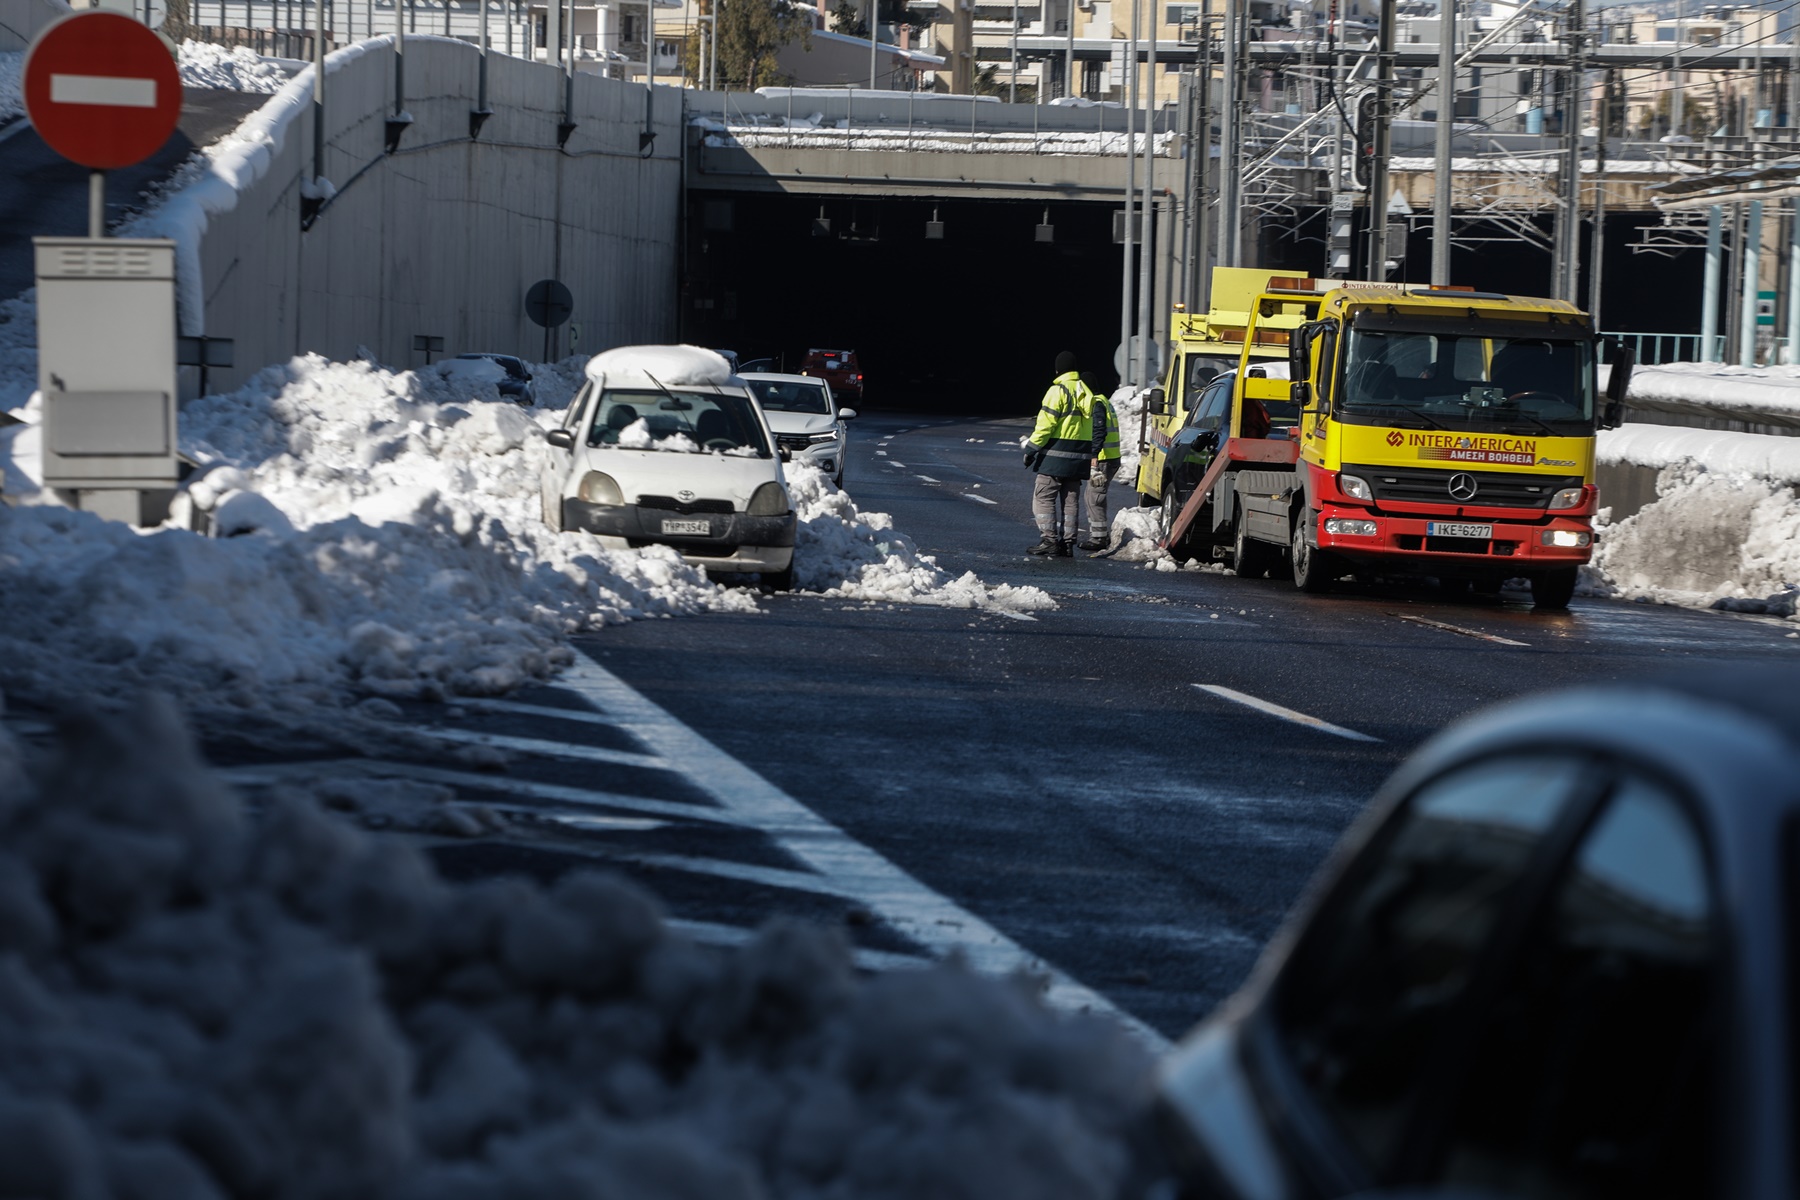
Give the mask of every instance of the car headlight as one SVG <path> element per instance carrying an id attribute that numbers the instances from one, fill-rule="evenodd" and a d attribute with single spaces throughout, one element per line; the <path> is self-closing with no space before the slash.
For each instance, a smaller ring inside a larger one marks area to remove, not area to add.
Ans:
<path id="1" fill-rule="evenodd" d="M 591 504 L 618 506 L 624 503 L 621 489 L 615 480 L 605 473 L 590 471 L 585 474 L 578 489 L 579 498 Z"/>
<path id="2" fill-rule="evenodd" d="M 821 444 L 834 443 L 837 439 L 837 435 L 834 431 L 830 433 L 809 435 L 809 443 L 816 446 Z"/>
<path id="3" fill-rule="evenodd" d="M 792 509 L 786 490 L 778 482 L 768 482 L 758 487 L 752 496 L 746 511 L 747 515 L 764 517 L 784 515 Z"/>
<path id="4" fill-rule="evenodd" d="M 1589 546 L 1592 540 L 1592 534 L 1586 531 L 1564 530 L 1546 530 L 1541 533 L 1540 540 L 1543 545 L 1561 548 L 1577 548 Z"/>
<path id="5" fill-rule="evenodd" d="M 1346 496 L 1356 500 L 1367 501 L 1372 501 L 1372 492 L 1368 483 L 1359 477 L 1346 474 L 1339 474 L 1338 481 L 1340 489 Z"/>
<path id="6" fill-rule="evenodd" d="M 1572 487 L 1559 490 L 1552 496 L 1548 508 L 1553 509 L 1564 509 L 1577 507 L 1584 502 L 1586 494 L 1586 487 Z"/>

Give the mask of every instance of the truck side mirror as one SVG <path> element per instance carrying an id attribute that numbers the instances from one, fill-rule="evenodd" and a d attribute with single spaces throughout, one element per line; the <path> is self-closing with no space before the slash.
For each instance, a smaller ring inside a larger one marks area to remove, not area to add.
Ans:
<path id="1" fill-rule="evenodd" d="M 1623 422 L 1626 396 L 1636 357 L 1636 347 L 1615 340 L 1612 345 L 1613 360 L 1606 392 L 1607 403 L 1604 408 L 1600 424 L 1602 428 L 1618 428 Z"/>
<path id="2" fill-rule="evenodd" d="M 545 436 L 548 443 L 553 446 L 566 450 L 574 448 L 574 437 L 572 431 L 565 429 L 555 429 L 547 432 Z"/>
<path id="3" fill-rule="evenodd" d="M 1292 402 L 1302 410 L 1307 410 L 1311 408 L 1313 401 L 1312 387 L 1309 381 L 1297 381 L 1290 384 L 1290 397 Z"/>
<path id="4" fill-rule="evenodd" d="M 1165 390 L 1160 387 L 1155 387 L 1148 393 L 1147 411 L 1159 415 L 1166 415 L 1168 411 L 1167 399 Z"/>

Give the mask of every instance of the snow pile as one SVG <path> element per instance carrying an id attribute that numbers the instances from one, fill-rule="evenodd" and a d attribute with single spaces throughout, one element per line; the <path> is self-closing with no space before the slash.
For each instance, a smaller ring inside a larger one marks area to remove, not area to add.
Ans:
<path id="1" fill-rule="evenodd" d="M 640 418 L 619 431 L 617 445 L 624 449 L 651 450 L 679 453 L 697 454 L 701 452 L 700 446 L 682 433 L 677 432 L 659 440 L 651 432 L 646 418 Z"/>
<path id="2" fill-rule="evenodd" d="M 274 61 L 266 59 L 243 47 L 228 48 L 204 42 L 186 41 L 179 46 L 178 62 L 183 85 L 193 88 L 227 89 L 253 93 L 276 93 L 289 82 L 289 73 Z"/>
<path id="3" fill-rule="evenodd" d="M 155 685 L 198 707 L 340 705 L 352 692 L 400 695 L 498 692 L 550 674 L 567 659 L 567 634 L 639 617 L 754 608 L 750 595 L 718 588 L 667 548 L 610 552 L 589 534 L 552 534 L 540 521 L 541 430 L 528 414 L 484 386 L 457 385 L 465 366 L 395 374 L 366 363 L 335 364 L 310 356 L 261 372 L 236 393 L 193 401 L 184 413 L 183 449 L 204 467 L 177 505 L 211 514 L 219 541 L 174 528 L 147 534 L 48 504 L 0 508 L 0 685 L 42 696 L 108 695 Z"/>
<path id="4" fill-rule="evenodd" d="M 1114 480 L 1116 486 L 1125 486 L 1135 497 L 1139 459 L 1139 433 L 1144 421 L 1144 412 L 1148 397 L 1148 389 L 1141 389 L 1131 386 L 1121 386 L 1109 397 L 1119 423 L 1120 468 Z"/>
<path id="5" fill-rule="evenodd" d="M 715 351 L 690 345 L 619 347 L 596 355 L 586 364 L 587 377 L 603 387 L 611 379 L 615 385 L 621 382 L 660 384 L 666 387 L 689 386 L 721 386 L 731 381 L 732 371 L 729 361 Z"/>
<path id="6" fill-rule="evenodd" d="M 0 122 L 6 122 L 25 113 L 22 93 L 23 51 L 0 52 Z"/>
<path id="7" fill-rule="evenodd" d="M 1002 584 L 988 587 L 972 571 L 953 579 L 932 556 L 921 554 L 910 538 L 893 530 L 889 514 L 860 512 L 852 499 L 832 484 L 828 476 L 810 463 L 794 462 L 785 466 L 789 491 L 795 503 L 799 522 L 794 560 L 796 588 L 838 597 L 1023 613 L 1055 608 L 1055 600 L 1037 587 Z"/>
<path id="8" fill-rule="evenodd" d="M 1800 418 L 1800 366 L 1751 367 L 1701 363 L 1672 363 L 1635 368 L 1631 378 L 1627 403 L 1630 408 L 1649 411 L 1710 412 L 1727 419 L 1754 420 L 1758 414 L 1790 419 Z"/>
<path id="9" fill-rule="evenodd" d="M 276 794 L 255 821 L 199 761 L 167 703 L 150 701 L 112 721 L 74 720 L 54 760 L 29 773 L 0 731 L 0 893 L 0 1191 L 36 1196 L 220 1198 L 631 1196 L 643 1200 L 955 1196 L 1084 1200 L 1119 1194 L 1147 1111 L 1150 1061 L 1115 1025 L 1047 1011 L 1024 981 L 985 980 L 953 965 L 858 978 L 839 930 L 774 924 L 738 951 L 700 947 L 669 931 L 651 898 L 608 875 L 573 873 L 546 890 L 519 878 L 456 886 L 439 880 L 418 852 L 338 823 L 302 794 Z"/>
<path id="10" fill-rule="evenodd" d="M 1663 468 L 1657 481 L 1658 500 L 1630 518 L 1602 530 L 1587 577 L 1593 591 L 1676 604 L 1735 608 L 1741 611 L 1767 611 L 1767 600 L 1789 594 L 1800 581 L 1800 506 L 1792 485 L 1742 473 L 1711 471 L 1699 462 L 1688 461 Z"/>
<path id="11" fill-rule="evenodd" d="M 1800 584 L 1800 503 L 1794 488 L 1800 481 L 1800 440 L 1774 436 L 1642 425 L 1600 433 L 1597 456 L 1603 464 L 1636 466 L 1657 470 L 1657 499 L 1637 514 L 1601 530 L 1592 564 L 1585 571 L 1585 586 L 1594 593 L 1785 616 L 1794 615 L 1794 588 Z"/>

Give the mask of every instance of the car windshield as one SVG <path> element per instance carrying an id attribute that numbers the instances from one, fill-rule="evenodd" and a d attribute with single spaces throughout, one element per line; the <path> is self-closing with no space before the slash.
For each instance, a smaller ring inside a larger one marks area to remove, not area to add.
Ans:
<path id="1" fill-rule="evenodd" d="M 724 453 L 745 456 L 771 457 L 771 452 L 750 398 L 735 393 L 717 392 L 608 389 L 600 396 L 588 434 L 587 445 L 688 453 Z"/>
<path id="2" fill-rule="evenodd" d="M 1588 342 L 1358 329 L 1353 330 L 1343 380 L 1341 411 L 1346 421 L 1411 427 L 1460 430 L 1499 429 L 1507 432 L 1577 435 L 1590 431 L 1593 422 L 1592 349 Z"/>
<path id="3" fill-rule="evenodd" d="M 765 410 L 809 414 L 829 414 L 831 409 L 824 384 L 814 382 L 776 380 L 747 380 L 750 389 Z"/>

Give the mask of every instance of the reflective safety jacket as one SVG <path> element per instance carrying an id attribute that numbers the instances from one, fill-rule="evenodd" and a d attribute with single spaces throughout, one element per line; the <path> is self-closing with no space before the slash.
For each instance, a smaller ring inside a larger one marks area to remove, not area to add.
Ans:
<path id="1" fill-rule="evenodd" d="M 1082 478 L 1088 474 L 1088 461 L 1092 455 L 1094 394 L 1074 371 L 1058 376 L 1044 396 L 1029 442 L 1034 446 L 1048 449 L 1038 474 L 1067 479 Z"/>
<path id="2" fill-rule="evenodd" d="M 1092 456 L 1098 461 L 1117 461 L 1120 457 L 1120 441 L 1117 415 L 1108 398 L 1096 392 L 1093 396 L 1092 417 Z"/>

